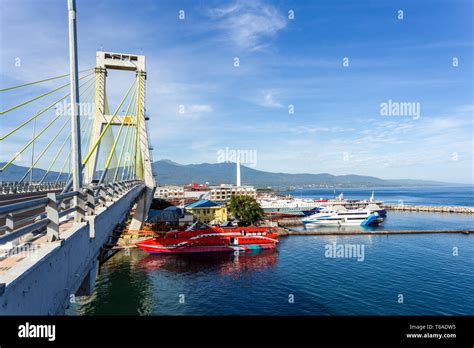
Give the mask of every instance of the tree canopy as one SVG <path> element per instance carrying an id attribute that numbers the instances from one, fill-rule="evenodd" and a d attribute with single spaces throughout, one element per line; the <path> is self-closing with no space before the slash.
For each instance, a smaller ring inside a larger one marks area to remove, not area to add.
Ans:
<path id="1" fill-rule="evenodd" d="M 261 221 L 264 217 L 264 213 L 258 202 L 252 197 L 248 196 L 241 196 L 233 195 L 228 203 L 228 207 L 232 214 L 234 218 L 239 219 L 239 226 L 243 226 L 254 225 Z"/>

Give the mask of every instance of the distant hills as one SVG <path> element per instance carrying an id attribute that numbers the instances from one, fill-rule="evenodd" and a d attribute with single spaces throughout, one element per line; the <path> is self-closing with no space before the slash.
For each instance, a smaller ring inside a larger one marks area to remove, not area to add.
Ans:
<path id="1" fill-rule="evenodd" d="M 327 173 L 315 174 L 304 173 L 300 174 L 274 173 L 254 169 L 241 165 L 242 184 L 255 186 L 259 188 L 270 187 L 274 189 L 283 189 L 295 187 L 384 187 L 411 186 L 435 186 L 460 185 L 433 181 L 407 179 L 403 180 L 386 180 L 371 176 L 351 175 L 332 175 Z M 182 185 L 189 183 L 203 183 L 208 182 L 213 185 L 224 183 L 235 184 L 236 178 L 236 164 L 227 162 L 212 164 L 207 163 L 183 165 L 169 160 L 161 160 L 153 163 L 153 169 L 157 176 L 158 185 L 165 185 L 169 184 Z M 4 172 L 0 172 L 0 181 L 18 181 L 29 168 L 12 164 Z M 46 171 L 41 169 L 33 169 L 33 180 L 40 180 Z M 46 181 L 55 181 L 59 173 L 54 172 L 49 172 Z M 60 180 L 64 182 L 67 178 L 67 174 L 62 174 Z"/>
<path id="2" fill-rule="evenodd" d="M 341 175 L 337 176 L 326 173 L 316 174 L 299 174 L 275 173 L 257 170 L 241 165 L 241 172 L 242 184 L 253 185 L 260 188 L 270 187 L 274 188 L 309 187 L 384 187 L 407 186 L 436 186 L 457 185 L 443 182 L 408 179 L 406 180 L 386 180 L 371 176 L 351 175 Z M 160 185 L 169 184 L 181 185 L 192 182 L 199 183 L 209 182 L 210 184 L 231 183 L 235 183 L 236 179 L 236 163 L 221 163 L 211 164 L 207 163 L 183 165 L 169 160 L 161 160 L 153 163 L 154 172 L 157 174 L 157 180 Z"/>
<path id="3" fill-rule="evenodd" d="M 0 173 L 0 181 L 16 181 L 20 180 L 27 171 L 29 167 L 23 166 L 19 166 L 14 164 L 10 164 L 6 170 Z M 46 172 L 46 170 L 38 168 L 33 168 L 32 180 L 37 181 L 41 180 Z M 55 172 L 51 171 L 46 175 L 45 181 L 53 182 L 57 179 L 59 172 Z M 62 173 L 58 181 L 66 181 L 68 177 L 68 173 Z M 26 176 L 25 181 L 30 181 L 30 175 L 28 172 L 27 178 Z M 4 167 L 5 163 L 0 162 L 0 167 Z"/>

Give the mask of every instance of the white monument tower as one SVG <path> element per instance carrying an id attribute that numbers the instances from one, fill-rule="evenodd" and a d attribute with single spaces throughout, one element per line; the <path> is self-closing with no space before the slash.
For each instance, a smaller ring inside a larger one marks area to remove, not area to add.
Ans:
<path id="1" fill-rule="evenodd" d="M 237 175 L 236 186 L 239 187 L 241 186 L 241 181 L 240 164 L 240 156 L 237 156 L 237 160 L 236 165 Z"/>

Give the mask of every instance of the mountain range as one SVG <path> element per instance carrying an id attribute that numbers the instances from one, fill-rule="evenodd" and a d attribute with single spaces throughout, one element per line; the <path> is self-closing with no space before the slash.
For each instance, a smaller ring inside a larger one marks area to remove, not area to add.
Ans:
<path id="1" fill-rule="evenodd" d="M 332 175 L 327 173 L 315 174 L 304 173 L 300 174 L 275 173 L 258 170 L 241 165 L 241 180 L 243 185 L 251 185 L 261 188 L 270 187 L 276 189 L 299 187 L 368 187 L 413 186 L 435 186 L 458 185 L 454 184 L 435 181 L 407 179 L 405 180 L 386 180 L 371 176 L 352 175 Z M 171 184 L 182 185 L 188 183 L 203 183 L 208 182 L 211 184 L 232 183 L 236 183 L 236 164 L 227 162 L 212 164 L 208 163 L 183 165 L 169 160 L 161 160 L 153 163 L 153 168 L 159 185 Z"/>
<path id="2" fill-rule="evenodd" d="M 241 176 L 243 185 L 252 185 L 258 188 L 265 188 L 282 189 L 298 187 L 385 187 L 408 186 L 435 186 L 460 185 L 435 181 L 407 179 L 387 180 L 371 176 L 353 175 L 334 175 L 326 173 L 315 174 L 305 173 L 299 174 L 275 173 L 258 170 L 241 165 Z M 169 160 L 161 160 L 153 163 L 153 168 L 158 185 L 182 185 L 190 183 L 208 183 L 212 185 L 236 183 L 236 164 L 228 162 L 212 164 L 208 163 L 183 165 Z M 12 164 L 4 171 L 0 173 L 0 181 L 19 181 L 28 168 Z M 37 181 L 43 177 L 45 170 L 36 167 L 33 171 L 33 180 Z M 59 173 L 50 171 L 46 179 L 50 181 L 55 181 Z M 67 174 L 62 173 L 60 177 L 61 182 L 67 179 Z M 25 180 L 30 180 L 28 175 Z"/>
<path id="3" fill-rule="evenodd" d="M 0 172 L 0 181 L 19 181 L 27 171 L 29 167 L 23 166 L 19 166 L 14 164 L 10 164 L 4 171 Z M 39 168 L 34 168 L 32 171 L 32 180 L 37 181 L 41 180 L 46 172 L 46 170 Z M 45 178 L 45 182 L 54 182 L 58 178 L 59 172 L 50 171 Z M 62 173 L 59 177 L 59 181 L 66 181 L 68 177 L 68 173 Z M 30 174 L 29 172 L 24 181 L 30 181 Z M 5 163 L 0 162 L 0 167 L 4 167 Z"/>

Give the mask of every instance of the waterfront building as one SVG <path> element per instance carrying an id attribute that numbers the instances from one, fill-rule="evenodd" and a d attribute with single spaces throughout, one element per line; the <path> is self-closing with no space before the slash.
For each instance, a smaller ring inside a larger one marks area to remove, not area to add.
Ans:
<path id="1" fill-rule="evenodd" d="M 228 201 L 233 195 L 242 196 L 249 196 L 255 198 L 256 196 L 256 189 L 252 186 L 236 186 L 227 184 L 223 184 L 218 186 L 210 186 L 209 198 L 213 201 L 222 202 Z"/>
<path id="2" fill-rule="evenodd" d="M 188 184 L 184 185 L 184 191 L 190 191 L 205 192 L 209 191 L 209 187 L 205 184 L 204 184 L 190 183 L 192 184 Z"/>
<path id="3" fill-rule="evenodd" d="M 227 221 L 227 210 L 225 205 L 221 204 L 208 200 L 200 200 L 185 206 L 186 210 L 192 213 L 195 221 L 199 221 L 203 223 L 216 224 L 220 224 Z"/>
<path id="4" fill-rule="evenodd" d="M 170 198 L 183 198 L 184 196 L 184 188 L 181 186 L 165 185 L 167 186 L 160 186 L 156 188 L 154 197 L 163 199 Z"/>
<path id="5" fill-rule="evenodd" d="M 230 184 L 224 184 L 213 186 L 208 186 L 204 184 L 190 184 L 182 186 L 175 186 L 169 185 L 156 187 L 155 198 L 170 200 L 178 202 L 186 202 L 192 200 L 201 200 L 206 199 L 217 202 L 227 202 L 233 195 L 242 196 L 249 196 L 255 198 L 257 196 L 255 187 L 251 186 L 238 186 Z"/>
<path id="6" fill-rule="evenodd" d="M 198 200 L 204 197 L 205 194 L 209 192 L 209 188 L 204 184 L 193 184 L 195 183 L 182 186 L 170 185 L 160 186 L 156 188 L 155 194 L 154 198 L 167 199 L 180 199 L 178 200 L 187 199 L 193 199 Z"/>
<path id="7" fill-rule="evenodd" d="M 189 199 L 199 200 L 204 199 L 208 199 L 209 187 L 205 184 L 201 184 L 191 183 L 193 184 L 188 184 L 184 186 L 184 198 Z"/>

